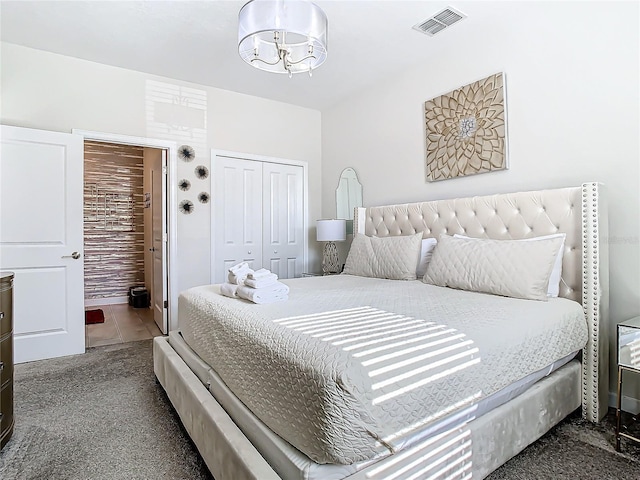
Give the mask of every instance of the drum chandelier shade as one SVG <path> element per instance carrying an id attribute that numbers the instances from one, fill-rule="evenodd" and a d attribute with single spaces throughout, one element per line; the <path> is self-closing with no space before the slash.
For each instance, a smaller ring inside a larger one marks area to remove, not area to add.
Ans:
<path id="1" fill-rule="evenodd" d="M 327 31 L 328 23 L 326 15 L 318 6 L 306 0 L 252 0 L 243 6 L 239 13 L 238 46 L 239 54 L 244 61 L 259 69 L 271 72 L 293 74 L 306 72 L 310 74 L 326 60 L 327 52 Z"/>

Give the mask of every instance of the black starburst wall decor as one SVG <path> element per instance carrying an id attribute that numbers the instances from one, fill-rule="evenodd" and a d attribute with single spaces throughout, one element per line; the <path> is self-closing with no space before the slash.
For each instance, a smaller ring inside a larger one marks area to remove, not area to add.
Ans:
<path id="1" fill-rule="evenodd" d="M 191 162 L 195 157 L 195 152 L 193 148 L 187 145 L 183 145 L 179 147 L 178 152 L 178 157 L 185 162 Z"/>
<path id="2" fill-rule="evenodd" d="M 207 167 L 202 165 L 200 165 L 195 168 L 195 173 L 198 179 L 206 179 L 209 175 L 209 171 Z"/>
<path id="3" fill-rule="evenodd" d="M 178 185 L 179 189 L 183 191 L 187 191 L 189 190 L 191 186 L 191 182 L 189 180 L 185 179 L 181 179 L 178 183 Z"/>
<path id="4" fill-rule="evenodd" d="M 198 196 L 198 199 L 200 203 L 204 204 L 208 203 L 210 199 L 210 195 L 209 194 L 205 192 L 201 192 Z"/>
<path id="5" fill-rule="evenodd" d="M 184 201 L 180 202 L 179 207 L 180 211 L 184 214 L 191 214 L 194 210 L 194 205 L 191 201 L 187 200 L 182 200 Z"/>

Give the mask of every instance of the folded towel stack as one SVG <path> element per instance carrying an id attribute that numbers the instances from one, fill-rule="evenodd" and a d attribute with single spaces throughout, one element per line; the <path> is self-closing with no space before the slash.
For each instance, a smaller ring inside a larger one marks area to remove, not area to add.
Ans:
<path id="1" fill-rule="evenodd" d="M 251 301 L 257 304 L 266 304 L 288 300 L 289 286 L 277 281 L 266 287 L 254 288 L 246 285 L 238 287 L 237 292 L 238 297 Z"/>
<path id="2" fill-rule="evenodd" d="M 220 293 L 225 296 L 232 298 L 242 298 L 257 304 L 264 304 L 285 301 L 288 299 L 289 287 L 278 281 L 278 276 L 267 269 L 262 268 L 258 270 L 254 271 L 250 268 L 247 262 L 241 262 L 229 268 L 228 281 L 220 286 Z"/>
<path id="3" fill-rule="evenodd" d="M 256 289 L 265 288 L 277 283 L 278 277 L 277 275 L 266 269 L 263 268 L 248 274 L 244 282 L 245 285 Z"/>
<path id="4" fill-rule="evenodd" d="M 228 281 L 230 284 L 243 285 L 245 280 L 249 274 L 254 274 L 253 270 L 249 266 L 247 262 L 241 262 L 229 268 L 228 272 Z"/>

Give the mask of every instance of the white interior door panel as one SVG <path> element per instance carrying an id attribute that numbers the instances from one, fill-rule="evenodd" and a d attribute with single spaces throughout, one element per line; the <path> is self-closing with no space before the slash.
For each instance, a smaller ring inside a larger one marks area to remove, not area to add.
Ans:
<path id="1" fill-rule="evenodd" d="M 14 360 L 17 363 L 85 352 L 84 317 L 83 225 L 83 138 L 77 135 L 5 126 L 1 126 L 0 177 L 0 269 L 14 272 Z"/>
<path id="2" fill-rule="evenodd" d="M 303 238 L 303 169 L 299 166 L 277 164 L 265 162 L 263 166 L 263 219 L 264 223 L 263 244 L 263 267 L 269 269 L 281 278 L 293 278 L 301 276 L 303 272 L 304 243 Z"/>
<path id="3" fill-rule="evenodd" d="M 215 265 L 213 277 L 215 283 L 222 283 L 226 281 L 229 267 L 241 261 L 247 261 L 252 268 L 261 268 L 262 261 L 262 163 L 242 159 L 221 157 L 215 160 L 214 171 L 214 204 L 213 208 L 215 221 L 212 226 L 215 240 Z"/>
<path id="4" fill-rule="evenodd" d="M 268 158 L 225 152 L 212 153 L 213 175 L 212 184 L 214 205 L 212 209 L 212 282 L 221 284 L 227 280 L 228 268 L 241 261 L 247 261 L 253 269 L 266 268 L 278 274 L 279 278 L 299 277 L 305 269 L 306 249 L 306 208 L 305 201 L 306 183 L 305 167 L 299 164 L 272 161 Z"/>

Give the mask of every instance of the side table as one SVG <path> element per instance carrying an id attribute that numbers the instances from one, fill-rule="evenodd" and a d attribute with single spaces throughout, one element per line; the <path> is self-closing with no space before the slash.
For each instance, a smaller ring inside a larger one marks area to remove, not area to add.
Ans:
<path id="1" fill-rule="evenodd" d="M 625 431 L 626 427 L 622 426 L 621 415 L 623 372 L 629 372 L 640 374 L 640 316 L 621 322 L 617 326 L 617 355 L 618 375 L 617 396 L 616 419 L 616 451 L 620 451 L 620 443 L 622 437 L 638 442 L 640 442 L 639 438 Z M 634 415 L 633 422 L 638 421 Z"/>

